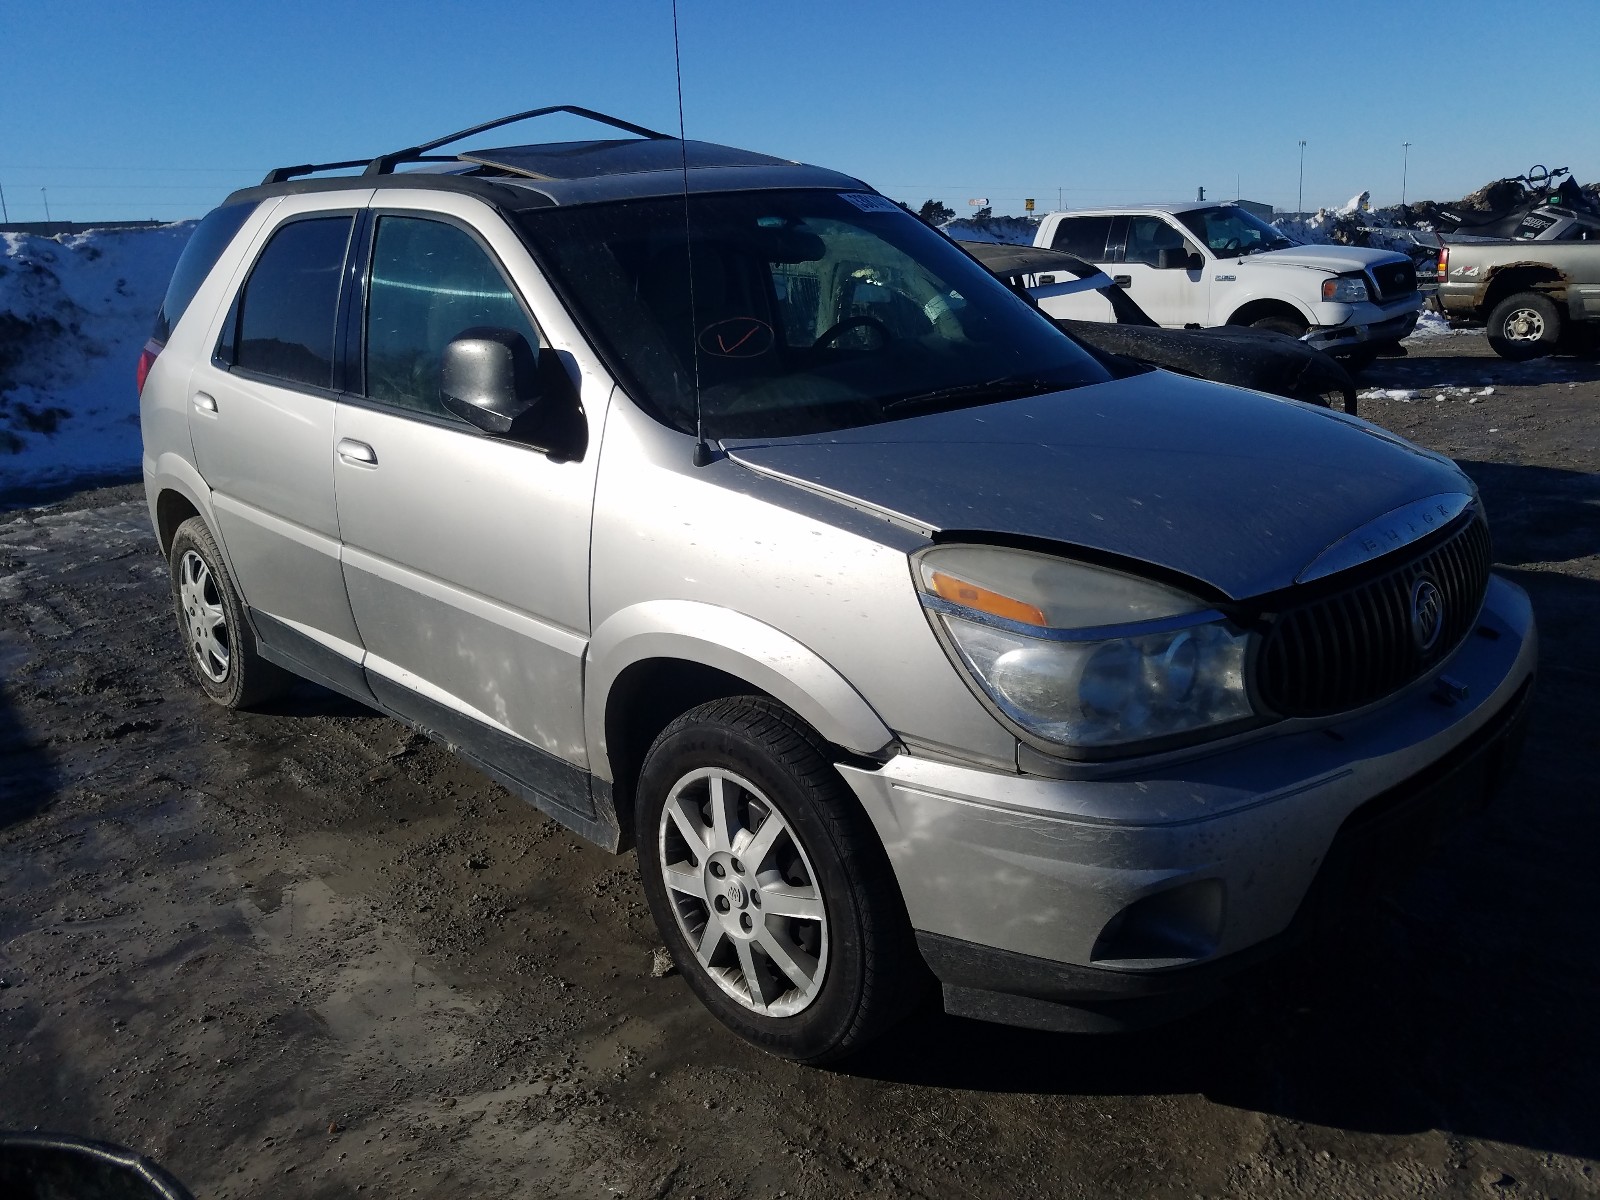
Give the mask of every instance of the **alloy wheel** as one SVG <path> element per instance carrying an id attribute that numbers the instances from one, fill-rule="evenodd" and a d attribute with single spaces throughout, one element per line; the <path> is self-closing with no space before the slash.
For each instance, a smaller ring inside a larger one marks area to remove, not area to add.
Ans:
<path id="1" fill-rule="evenodd" d="M 187 639 L 201 672 L 215 683 L 224 682 L 229 671 L 231 638 L 220 593 L 210 568 L 203 558 L 193 550 L 186 550 L 179 563 L 179 597 L 184 616 Z"/>
<path id="2" fill-rule="evenodd" d="M 828 965 L 829 929 L 823 894 L 802 842 L 778 808 L 749 781 L 721 768 L 701 768 L 684 775 L 672 788 L 662 811 L 656 842 L 662 874 L 677 923 L 702 969 L 726 994 L 748 1010 L 764 1016 L 789 1017 L 804 1011 L 820 993 Z"/>

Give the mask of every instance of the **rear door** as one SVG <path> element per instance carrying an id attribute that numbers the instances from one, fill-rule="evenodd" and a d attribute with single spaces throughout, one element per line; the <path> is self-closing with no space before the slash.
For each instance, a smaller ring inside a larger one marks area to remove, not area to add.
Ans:
<path id="1" fill-rule="evenodd" d="M 1116 218 L 1109 214 L 1060 217 L 1052 236 L 1051 248 L 1071 254 L 1087 262 L 1103 266 L 1109 261 L 1108 243 Z M 1052 317 L 1115 323 L 1116 316 L 1108 300 L 1097 291 L 1083 289 L 1056 295 L 1045 292 L 1038 300 L 1040 308 Z M 1071 283 L 1070 277 L 1042 274 L 1028 277 L 1027 287 L 1047 289 L 1053 285 Z"/>
<path id="2" fill-rule="evenodd" d="M 344 579 L 363 645 L 368 684 L 385 704 L 509 771 L 569 812 L 588 810 L 587 755 L 582 716 L 582 666 L 589 636 L 589 538 L 599 426 L 577 410 L 577 374 L 549 344 L 514 278 L 538 277 L 530 256 L 499 217 L 474 197 L 384 191 L 363 249 L 364 311 L 358 306 L 350 332 L 351 388 L 338 406 L 334 459 Z M 481 432 L 444 408 L 439 395 L 440 362 L 447 343 L 471 327 L 514 329 L 543 353 L 545 392 L 578 415 L 569 442 L 556 454 Z M 590 379 L 589 413 L 602 413 L 610 384 Z"/>
<path id="3" fill-rule="evenodd" d="M 232 305 L 212 336 L 212 353 L 191 374 L 189 424 L 198 468 L 211 489 L 218 534 L 259 633 L 270 646 L 304 649 L 297 659 L 331 657 L 348 665 L 362 653 L 341 570 L 333 469 L 337 336 L 342 276 L 359 208 L 372 194 L 366 189 L 331 201 L 326 194 L 288 197 L 277 207 L 250 254 Z"/>

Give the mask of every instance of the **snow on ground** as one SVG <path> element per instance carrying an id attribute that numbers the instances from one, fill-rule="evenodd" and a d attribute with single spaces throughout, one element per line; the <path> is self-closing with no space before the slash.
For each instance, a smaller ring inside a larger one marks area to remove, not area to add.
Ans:
<path id="1" fill-rule="evenodd" d="M 0 235 L 0 491 L 17 487 L 49 487 L 97 477 L 138 475 L 140 454 L 135 368 L 175 262 L 195 223 L 185 222 L 151 229 L 94 231 L 56 238 L 10 233 Z"/>

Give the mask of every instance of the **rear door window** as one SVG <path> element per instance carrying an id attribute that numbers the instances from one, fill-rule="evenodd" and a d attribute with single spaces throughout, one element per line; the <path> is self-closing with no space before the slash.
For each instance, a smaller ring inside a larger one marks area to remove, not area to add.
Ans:
<path id="1" fill-rule="evenodd" d="M 1108 261 L 1106 246 L 1113 219 L 1111 216 L 1064 217 L 1058 224 L 1051 247 L 1090 262 L 1101 263 Z"/>
<path id="2" fill-rule="evenodd" d="M 455 420 L 442 405 L 439 387 L 443 353 L 448 343 L 475 326 L 509 329 L 522 335 L 536 352 L 540 338 L 507 279 L 482 245 L 470 234 L 456 225 L 430 219 L 385 215 L 378 218 L 369 282 L 365 345 L 366 395 L 372 400 Z"/>
<path id="3" fill-rule="evenodd" d="M 326 389 L 331 387 L 341 275 L 354 218 L 350 215 L 295 220 L 277 229 L 258 258 L 237 302 L 236 330 L 224 332 L 224 357 L 231 345 L 232 366 L 284 381 Z"/>

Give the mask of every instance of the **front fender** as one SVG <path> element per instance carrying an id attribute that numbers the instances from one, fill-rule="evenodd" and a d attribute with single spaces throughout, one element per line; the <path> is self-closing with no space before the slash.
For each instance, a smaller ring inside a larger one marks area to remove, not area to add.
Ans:
<path id="1" fill-rule="evenodd" d="M 585 725 L 592 773 L 608 782 L 613 780 L 605 733 L 607 703 L 614 683 L 632 664 L 653 659 L 677 659 L 701 664 L 740 678 L 791 708 L 826 740 L 849 751 L 871 756 L 891 743 L 893 734 L 853 686 L 820 656 L 780 630 L 734 610 L 697 601 L 659 600 L 632 605 L 607 618 L 593 633 L 586 658 L 584 695 Z"/>

